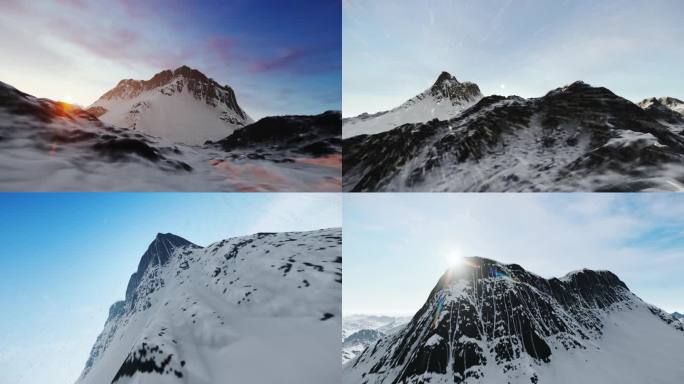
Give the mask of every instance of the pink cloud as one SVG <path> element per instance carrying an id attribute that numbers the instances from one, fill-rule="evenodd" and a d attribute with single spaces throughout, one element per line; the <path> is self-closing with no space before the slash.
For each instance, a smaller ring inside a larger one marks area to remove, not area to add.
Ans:
<path id="1" fill-rule="evenodd" d="M 287 68 L 294 64 L 301 59 L 311 53 L 310 50 L 299 48 L 289 48 L 280 52 L 276 57 L 267 60 L 255 61 L 250 67 L 250 72 L 268 72 Z"/>
<path id="2" fill-rule="evenodd" d="M 84 0 L 57 0 L 57 2 L 68 6 L 79 8 L 87 8 L 89 4 Z"/>

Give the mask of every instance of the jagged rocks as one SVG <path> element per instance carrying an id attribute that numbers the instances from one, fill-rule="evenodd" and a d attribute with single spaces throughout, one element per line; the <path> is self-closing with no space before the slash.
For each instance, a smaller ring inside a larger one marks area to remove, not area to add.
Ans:
<path id="1" fill-rule="evenodd" d="M 346 364 L 344 382 L 350 383 L 477 383 L 494 381 L 521 383 L 548 382 L 548 372 L 570 356 L 583 361 L 582 354 L 600 350 L 605 328 L 610 325 L 608 317 L 636 313 L 650 321 L 652 326 L 669 328 L 670 337 L 684 337 L 680 322 L 638 299 L 617 276 L 607 271 L 580 270 L 559 278 L 545 279 L 533 274 L 514 264 L 505 265 L 485 258 L 467 258 L 464 265 L 447 271 L 440 279 L 423 306 L 403 329 L 368 346 L 358 357 Z"/>
<path id="2" fill-rule="evenodd" d="M 344 140 L 343 190 L 350 191 L 616 191 L 670 190 L 684 183 L 684 137 L 678 133 L 683 126 L 666 125 L 651 111 L 647 111 L 603 88 L 594 88 L 580 81 L 536 99 L 494 96 L 486 97 L 451 120 L 399 125 L 392 130 L 374 135 L 362 135 Z"/>
<path id="3" fill-rule="evenodd" d="M 208 140 L 222 139 L 237 129 L 254 122 L 238 104 L 234 90 L 230 87 L 221 85 L 198 70 L 183 66 L 174 70 L 165 70 L 156 74 L 150 80 L 135 80 L 131 79 L 121 80 L 116 87 L 104 94 L 88 108 L 89 112 L 104 122 L 140 131 L 149 134 L 188 144 L 201 144 Z"/>
<path id="4" fill-rule="evenodd" d="M 456 116 L 465 109 L 477 102 L 482 96 L 479 88 L 476 84 L 469 82 L 460 82 L 453 76 L 446 72 L 442 72 L 430 88 L 410 99 L 400 106 L 391 110 L 372 114 L 364 113 L 356 117 L 343 119 L 342 135 L 345 139 L 360 135 L 371 135 L 387 131 L 404 124 L 411 123 L 423 123 L 434 119 L 445 120 Z"/>

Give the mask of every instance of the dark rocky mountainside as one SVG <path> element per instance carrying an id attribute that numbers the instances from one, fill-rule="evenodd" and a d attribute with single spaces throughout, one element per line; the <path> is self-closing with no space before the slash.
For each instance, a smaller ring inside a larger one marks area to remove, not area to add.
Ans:
<path id="1" fill-rule="evenodd" d="M 217 191 L 254 190 L 339 191 L 341 184 L 341 138 L 339 112 L 329 112 L 314 116 L 290 116 L 266 118 L 254 125 L 220 137 L 225 146 L 213 144 L 186 145 L 137 130 L 102 122 L 91 109 L 85 110 L 74 105 L 33 97 L 0 81 L 0 163 L 4 164 L 4 177 L 0 182 L 0 191 L 75 190 L 177 191 L 182 190 Z M 327 157 L 332 152 L 337 158 L 334 163 Z"/>
<path id="2" fill-rule="evenodd" d="M 684 325 L 662 310 L 644 303 L 629 290 L 623 281 L 611 272 L 586 270 L 573 272 L 561 278 L 545 279 L 527 271 L 517 264 L 501 264 L 488 258 L 467 258 L 465 265 L 449 269 L 440 279 L 410 323 L 397 333 L 383 338 L 367 348 L 346 366 L 345 383 L 382 383 L 386 384 L 519 382 L 524 383 L 551 382 L 545 372 L 567 356 L 580 356 L 587 351 L 592 351 L 602 343 L 609 316 L 632 312 L 639 313 L 656 327 L 661 327 L 672 336 L 684 338 Z"/>
<path id="3" fill-rule="evenodd" d="M 344 191 L 630 191 L 679 189 L 684 183 L 684 136 L 680 135 L 684 122 L 674 112 L 660 109 L 654 104 L 645 110 L 605 88 L 591 86 L 582 82 L 554 90 L 541 98 L 525 99 L 518 97 L 487 96 L 451 120 L 435 120 L 418 124 L 405 124 L 380 134 L 354 136 L 343 141 L 344 163 Z"/>
<path id="4" fill-rule="evenodd" d="M 264 118 L 242 129 L 236 131 L 228 137 L 215 143 L 227 151 L 260 147 L 279 148 L 287 148 L 302 153 L 318 156 L 341 153 L 341 113 L 337 111 L 329 111 L 318 115 L 310 116 L 277 116 Z"/>

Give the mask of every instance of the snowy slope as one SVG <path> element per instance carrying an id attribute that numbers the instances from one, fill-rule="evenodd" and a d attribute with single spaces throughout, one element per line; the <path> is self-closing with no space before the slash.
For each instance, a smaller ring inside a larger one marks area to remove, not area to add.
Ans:
<path id="1" fill-rule="evenodd" d="M 97 339 L 78 383 L 217 383 L 221 382 L 254 383 L 292 382 L 318 384 L 340 375 L 339 359 L 341 322 L 341 229 L 328 229 L 308 232 L 262 233 L 219 241 L 203 248 L 172 234 L 158 234 L 142 257 L 137 272 L 132 275 L 127 287 L 125 299 L 112 305 L 104 330 Z"/>
<path id="2" fill-rule="evenodd" d="M 517 97 L 487 96 L 451 120 L 404 125 L 376 135 L 364 135 L 345 139 L 343 143 L 344 162 L 343 173 L 344 191 L 449 191 L 453 192 L 550 191 L 609 191 L 684 190 L 684 120 L 679 114 L 658 109 L 644 109 L 602 87 L 593 87 L 581 81 L 553 90 L 543 97 L 530 99 Z"/>
<path id="3" fill-rule="evenodd" d="M 363 134 L 375 134 L 386 131 L 407 123 L 420 123 L 429 121 L 434 119 L 447 120 L 456 116 L 462 111 L 469 107 L 482 98 L 479 88 L 476 84 L 468 82 L 461 83 L 447 72 L 442 72 L 433 85 L 425 91 L 410 99 L 400 106 L 388 111 L 381 112 L 370 115 L 366 113 L 353 118 L 343 119 L 343 139 Z"/>
<path id="4" fill-rule="evenodd" d="M 340 137 L 341 113 L 329 112 L 314 116 L 286 116 L 265 118 L 234 133 L 240 139 L 223 138 L 227 142 L 240 141 L 239 145 L 227 146 L 221 142 L 195 146 L 175 143 L 167 139 L 148 135 L 138 131 L 102 123 L 94 115 L 71 105 L 33 97 L 0 82 L 0 173 L 4 176 L 0 182 L 1 191 L 118 191 L 339 191 L 341 187 L 341 150 Z M 262 132 L 259 136 L 244 136 L 242 130 L 248 133 L 255 131 Z M 262 120 L 267 121 L 269 129 L 262 129 Z M 307 129 L 308 136 L 298 134 Z"/>
<path id="5" fill-rule="evenodd" d="M 466 383 L 640 383 L 676 383 L 684 374 L 681 357 L 684 352 L 684 325 L 665 312 L 644 302 L 631 292 L 618 277 L 607 271 L 582 270 L 561 278 L 545 279 L 526 271 L 517 264 L 506 265 L 484 258 L 468 258 L 464 264 L 446 272 L 432 291 L 424 305 L 401 331 L 381 339 L 344 367 L 343 382 L 348 384 L 365 383 L 369 384 Z"/>
<path id="6" fill-rule="evenodd" d="M 234 91 L 228 86 L 222 86 L 198 71 L 184 65 L 172 71 L 166 70 L 156 74 L 149 80 L 123 80 L 114 88 L 103 95 L 88 108 L 103 122 L 122 127 L 133 129 L 150 135 L 162 137 L 174 142 L 189 144 L 202 144 L 206 141 L 222 139 L 237 129 L 254 122 L 238 105 Z"/>

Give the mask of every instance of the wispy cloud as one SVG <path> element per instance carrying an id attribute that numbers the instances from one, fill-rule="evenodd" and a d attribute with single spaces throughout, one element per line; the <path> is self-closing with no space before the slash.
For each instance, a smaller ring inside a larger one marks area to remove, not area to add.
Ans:
<path id="1" fill-rule="evenodd" d="M 464 256 L 483 256 L 507 263 L 517 263 L 531 271 L 548 278 L 582 268 L 607 269 L 619 275 L 638 296 L 668 310 L 683 309 L 684 302 L 672 300 L 670 293 L 674 291 L 684 294 L 684 285 L 680 277 L 684 272 L 684 241 L 680 235 L 684 227 L 684 216 L 677 216 L 663 211 L 662 205 L 670 206 L 673 211 L 684 209 L 684 197 L 659 195 L 657 199 L 646 196 L 580 194 L 574 195 L 555 194 L 551 196 L 537 195 L 447 195 L 435 196 L 431 194 L 384 195 L 351 196 L 345 200 L 345 278 L 350 288 L 348 304 L 352 307 L 384 306 L 383 302 L 390 299 L 382 295 L 375 301 L 359 296 L 364 290 L 377 289 L 402 293 L 403 302 L 393 301 L 404 309 L 417 308 L 448 264 L 449 253 L 455 251 Z M 380 270 L 383 276 L 384 289 L 368 279 Z M 356 228 L 372 227 L 385 229 L 371 232 Z M 402 308 L 387 308 L 394 312 Z"/>
<path id="2" fill-rule="evenodd" d="M 8 39 L 13 39 L 30 29 L 34 38 L 25 42 L 23 49 L 3 47 L 3 56 L 13 58 L 0 63 L 1 80 L 42 97 L 62 98 L 68 93 L 80 104 L 89 104 L 123 78 L 146 78 L 159 71 L 184 65 L 196 67 L 223 84 L 227 83 L 235 88 L 239 99 L 242 92 L 253 92 L 254 99 L 241 104 L 254 118 L 266 114 L 317 113 L 326 108 L 319 100 L 317 90 L 322 81 L 338 90 L 341 77 L 339 24 L 340 10 L 328 3 L 304 2 L 289 5 L 274 1 L 264 3 L 211 1 L 192 3 L 176 0 L 129 1 L 41 0 L 30 2 L 7 0 L 0 4 L 0 18 Z M 67 83 L 64 77 L 50 79 L 42 63 L 26 59 L 26 52 L 36 52 L 39 46 L 72 65 L 65 69 L 71 74 Z M 299 91 L 291 96 L 290 110 L 278 110 L 282 105 L 274 101 L 278 89 L 295 85 Z M 289 23 L 284 20 L 298 20 L 303 22 Z M 80 84 L 76 81 L 80 76 L 83 80 Z"/>

